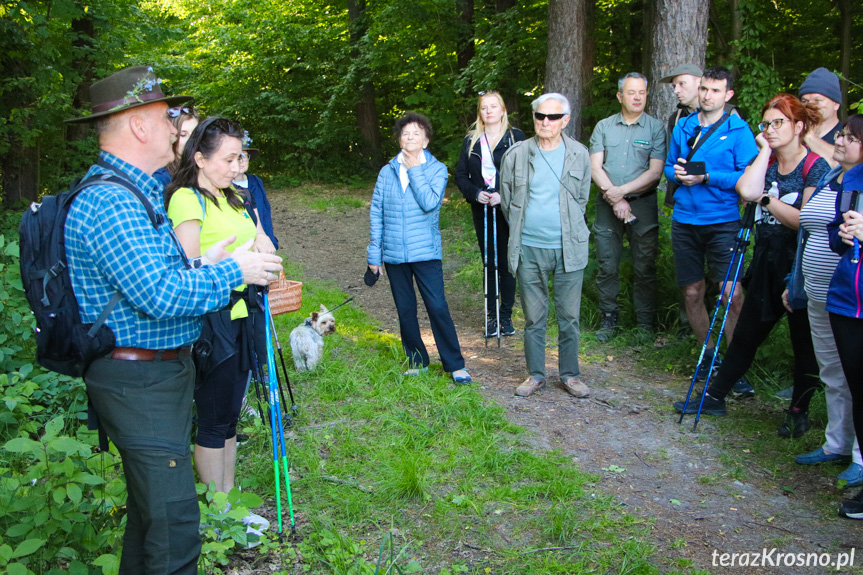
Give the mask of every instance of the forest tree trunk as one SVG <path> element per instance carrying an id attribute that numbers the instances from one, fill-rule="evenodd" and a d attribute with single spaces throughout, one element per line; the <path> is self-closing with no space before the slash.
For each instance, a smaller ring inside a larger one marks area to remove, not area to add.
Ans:
<path id="1" fill-rule="evenodd" d="M 571 105 L 571 119 L 565 131 L 570 136 L 578 140 L 581 136 L 582 124 L 581 112 L 583 105 L 583 94 L 586 82 L 583 59 L 587 46 L 587 35 L 588 3 L 592 3 L 596 0 L 549 0 L 548 36 L 545 81 L 545 92 L 558 92 L 567 97 Z"/>
<path id="2" fill-rule="evenodd" d="M 654 0 L 652 56 L 649 78 L 654 87 L 648 108 L 648 113 L 659 119 L 665 119 L 677 105 L 677 100 L 669 84 L 658 84 L 657 81 L 668 73 L 672 67 L 685 63 L 693 63 L 703 68 L 705 62 L 708 24 L 709 0 Z"/>
<path id="3" fill-rule="evenodd" d="M 356 105 L 357 124 L 362 138 L 361 153 L 371 169 L 377 169 L 384 161 L 383 157 L 380 128 L 376 107 L 374 86 L 372 82 L 370 70 L 360 70 L 357 74 L 358 82 L 358 99 Z M 365 0 L 348 0 L 348 13 L 352 56 L 355 60 L 361 58 L 361 42 L 367 31 L 367 23 L 365 11 L 366 5 Z"/>
<path id="4" fill-rule="evenodd" d="M 853 15 L 851 9 L 851 0 L 838 0 L 841 27 L 840 32 L 840 72 L 842 76 L 840 83 L 843 101 L 839 111 L 839 117 L 843 122 L 847 119 L 848 99 L 848 81 L 843 78 L 849 78 L 852 45 L 851 32 L 851 27 L 853 19 Z"/>
<path id="5" fill-rule="evenodd" d="M 503 62 L 503 78 L 498 88 L 501 95 L 504 101 L 510 122 L 521 129 L 524 125 L 520 122 L 519 95 L 517 91 L 518 73 L 518 67 L 516 53 L 515 49 L 516 43 L 515 39 L 511 39 L 509 44 L 504 51 L 505 62 Z M 516 0 L 495 0 L 495 11 L 497 16 L 501 17 L 509 10 L 515 7 L 517 3 Z"/>

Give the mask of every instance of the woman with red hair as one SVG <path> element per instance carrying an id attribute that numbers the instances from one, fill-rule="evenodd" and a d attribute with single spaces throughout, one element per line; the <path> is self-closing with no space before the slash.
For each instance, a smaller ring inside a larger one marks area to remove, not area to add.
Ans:
<path id="1" fill-rule="evenodd" d="M 725 399 L 735 383 L 745 374 L 754 360 L 757 350 L 786 312 L 782 302 L 782 295 L 795 258 L 801 207 L 810 197 L 819 181 L 829 170 L 827 162 L 804 146 L 803 139 L 807 132 L 818 120 L 817 112 L 805 106 L 794 96 L 782 93 L 770 99 L 763 109 L 760 132 L 755 138 L 760 150 L 738 181 L 736 189 L 743 200 L 757 203 L 754 246 L 752 260 L 741 283 L 748 290 L 734 334 L 721 366 L 711 381 L 701 413 L 712 415 L 726 415 Z M 801 437 L 810 427 L 808 412 L 809 402 L 819 382 L 817 364 L 804 300 L 801 307 L 788 314 L 789 329 L 794 360 L 794 394 L 786 422 L 777 430 L 780 436 Z M 695 411 L 699 404 L 690 401 L 688 411 Z M 674 406 L 681 411 L 683 401 Z"/>

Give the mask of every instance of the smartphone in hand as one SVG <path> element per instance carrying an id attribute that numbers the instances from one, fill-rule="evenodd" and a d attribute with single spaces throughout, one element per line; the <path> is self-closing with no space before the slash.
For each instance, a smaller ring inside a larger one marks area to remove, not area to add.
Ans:
<path id="1" fill-rule="evenodd" d="M 706 166 L 704 161 L 687 161 L 683 166 L 686 174 L 695 176 L 702 175 L 706 175 Z"/>

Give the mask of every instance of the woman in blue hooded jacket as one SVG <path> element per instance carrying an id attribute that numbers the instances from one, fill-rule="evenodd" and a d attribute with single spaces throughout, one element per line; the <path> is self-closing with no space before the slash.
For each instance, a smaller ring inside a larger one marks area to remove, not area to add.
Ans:
<path id="1" fill-rule="evenodd" d="M 851 411 L 858 444 L 863 444 L 863 352 L 863 264 L 860 260 L 860 243 L 863 239 L 863 200 L 855 202 L 855 197 L 863 188 L 863 115 L 857 114 L 849 117 L 843 130 L 836 134 L 834 157 L 842 168 L 842 173 L 837 180 L 841 187 L 836 199 L 836 212 L 834 220 L 827 226 L 831 249 L 841 256 L 828 289 L 826 306 L 834 336 L 839 357 L 851 397 L 852 406 Z M 856 495 L 842 503 L 839 509 L 839 516 L 855 519 L 863 519 L 863 488 Z"/>
<path id="2" fill-rule="evenodd" d="M 470 382 L 444 292 L 439 214 L 448 178 L 447 168 L 426 150 L 432 131 L 430 123 L 422 114 L 408 112 L 396 122 L 394 132 L 402 151 L 380 170 L 370 208 L 370 244 L 368 248 L 368 266 L 373 274 L 380 274 L 385 266 L 399 317 L 401 340 L 410 365 L 406 375 L 415 375 L 428 369 L 429 357 L 421 336 L 417 315 L 417 302 L 414 287 L 414 279 L 424 301 L 444 370 L 451 373 L 456 384 Z"/>

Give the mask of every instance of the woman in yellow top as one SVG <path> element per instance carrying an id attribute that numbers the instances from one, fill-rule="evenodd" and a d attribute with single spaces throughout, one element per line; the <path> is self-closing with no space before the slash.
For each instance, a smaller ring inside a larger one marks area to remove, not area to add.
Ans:
<path id="1" fill-rule="evenodd" d="M 264 347 L 260 343 L 263 339 L 266 327 L 257 291 L 242 286 L 235 291 L 230 308 L 206 315 L 201 337 L 196 345 L 197 383 L 195 393 L 198 421 L 194 458 L 200 480 L 207 485 L 214 481 L 217 491 L 229 492 L 234 484 L 236 457 L 236 427 L 257 348 L 263 358 Z M 254 239 L 256 252 L 276 253 L 272 243 L 246 210 L 243 199 L 231 186 L 232 179 L 237 176 L 244 132 L 239 123 L 215 116 L 201 122 L 192 133 L 183 151 L 179 166 L 165 192 L 167 210 L 180 243 L 195 267 L 200 266 L 199 257 L 213 244 L 232 235 L 237 239 L 228 249 L 232 249 Z"/>

